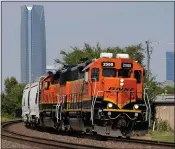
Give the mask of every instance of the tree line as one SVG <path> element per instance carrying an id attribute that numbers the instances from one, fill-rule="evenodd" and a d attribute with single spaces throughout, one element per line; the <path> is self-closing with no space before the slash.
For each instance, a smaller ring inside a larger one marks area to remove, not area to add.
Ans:
<path id="1" fill-rule="evenodd" d="M 99 43 L 96 44 L 96 46 L 92 46 L 87 43 L 84 43 L 84 47 L 82 48 L 75 47 L 71 47 L 71 51 L 67 52 L 66 53 L 64 49 L 59 53 L 63 56 L 63 60 L 58 59 L 58 58 L 54 60 L 57 64 L 58 63 L 65 65 L 75 65 L 82 62 L 82 59 L 85 58 L 89 60 L 91 60 L 95 58 L 99 58 L 101 52 L 108 52 L 113 53 L 114 57 L 117 53 L 125 53 L 129 54 L 130 58 L 135 60 L 139 62 L 145 69 L 145 66 L 143 62 L 145 58 L 145 49 L 144 49 L 142 44 L 135 45 L 131 45 L 124 48 L 122 48 L 118 46 L 114 47 L 102 48 L 101 47 Z M 21 107 L 22 95 L 25 84 L 19 83 L 16 79 L 15 77 L 9 77 L 5 79 L 4 87 L 5 85 L 5 90 L 1 95 L 1 108 L 2 114 L 4 113 L 8 114 L 13 115 L 17 109 L 21 109 Z M 160 87 L 160 83 L 156 81 L 156 76 L 151 75 L 150 73 L 150 78 L 148 81 L 147 76 L 147 71 L 144 80 L 144 87 L 148 87 L 148 91 L 149 98 L 152 102 L 158 94 L 164 93 L 166 89 L 167 90 L 167 94 L 173 94 L 174 92 L 174 88 L 169 86 L 167 86 L 163 88 Z"/>

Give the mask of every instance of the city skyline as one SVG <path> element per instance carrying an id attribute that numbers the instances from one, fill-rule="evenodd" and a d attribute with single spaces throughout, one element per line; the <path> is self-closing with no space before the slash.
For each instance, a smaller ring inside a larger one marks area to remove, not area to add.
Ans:
<path id="1" fill-rule="evenodd" d="M 28 83 L 34 80 L 38 77 L 42 75 L 45 75 L 46 71 L 46 43 L 45 24 L 44 7 L 40 5 L 36 5 L 28 6 L 24 5 L 22 6 L 21 7 L 21 56 L 21 82 L 24 83 Z"/>
<path id="2" fill-rule="evenodd" d="M 169 81 L 174 81 L 174 52 L 170 51 L 167 51 L 166 54 L 166 80 Z"/>
<path id="3" fill-rule="evenodd" d="M 71 50 L 70 46 L 76 46 L 80 48 L 84 47 L 84 41 L 95 47 L 98 40 L 102 48 L 117 46 L 123 47 L 135 44 L 143 43 L 145 49 L 145 41 L 149 39 L 158 41 L 162 41 L 165 43 L 157 44 L 155 43 L 151 44 L 154 49 L 151 58 L 151 70 L 154 76 L 157 76 L 157 80 L 162 82 L 166 80 L 166 51 L 170 49 L 174 49 L 174 44 L 166 44 L 174 41 L 174 7 L 173 2 L 166 2 L 162 3 L 158 2 L 100 2 L 93 2 L 12 2 L 8 3 L 2 2 L 2 24 L 3 28 L 2 33 L 2 78 L 3 82 L 7 76 L 14 76 L 19 80 L 20 76 L 19 43 L 19 25 L 20 13 L 18 10 L 21 5 L 31 5 L 35 4 L 44 6 L 46 21 L 47 56 L 46 60 L 48 65 L 53 64 L 56 58 L 62 59 L 62 55 L 59 54 L 61 50 L 69 51 Z M 9 57 L 11 60 L 11 65 L 5 57 Z M 14 13 L 8 13 L 10 9 Z"/>

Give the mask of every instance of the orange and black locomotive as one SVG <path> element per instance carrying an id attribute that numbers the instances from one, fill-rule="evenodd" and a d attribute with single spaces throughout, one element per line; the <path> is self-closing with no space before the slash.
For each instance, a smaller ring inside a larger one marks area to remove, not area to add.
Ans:
<path id="1" fill-rule="evenodd" d="M 101 53 L 100 58 L 89 61 L 73 66 L 67 66 L 59 70 L 54 74 L 50 72 L 41 82 L 41 86 L 39 100 L 39 110 L 40 112 L 37 124 L 44 125 L 52 125 L 57 129 L 70 131 L 72 130 L 98 134 L 104 136 L 131 136 L 135 134 L 140 135 L 145 135 L 148 130 L 147 103 L 144 94 L 143 84 L 144 80 L 144 68 L 134 60 L 130 59 L 128 54 L 118 54 L 114 58 L 112 53 Z"/>

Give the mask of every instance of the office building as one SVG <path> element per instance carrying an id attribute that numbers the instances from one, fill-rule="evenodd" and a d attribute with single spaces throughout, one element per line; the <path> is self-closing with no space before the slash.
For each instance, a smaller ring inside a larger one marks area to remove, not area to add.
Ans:
<path id="1" fill-rule="evenodd" d="M 24 6 L 21 7 L 21 82 L 23 83 L 27 83 L 32 81 L 36 78 L 42 75 L 46 75 L 46 39 L 45 28 L 45 24 L 44 7 L 39 5 L 33 5 L 32 7 Z"/>
<path id="2" fill-rule="evenodd" d="M 166 53 L 166 80 L 174 81 L 174 52 L 169 52 L 171 51 L 167 52 Z"/>
<path id="3" fill-rule="evenodd" d="M 47 72 L 52 71 L 50 72 L 56 73 L 57 70 L 61 70 L 63 67 L 63 65 L 59 64 L 55 63 L 57 64 L 52 65 L 48 65 L 46 66 L 46 70 Z"/>

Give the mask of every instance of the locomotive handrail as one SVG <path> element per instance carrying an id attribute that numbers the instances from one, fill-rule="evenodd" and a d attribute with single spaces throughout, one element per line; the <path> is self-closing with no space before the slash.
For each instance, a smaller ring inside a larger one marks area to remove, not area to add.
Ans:
<path id="1" fill-rule="evenodd" d="M 97 96 L 93 96 L 92 101 L 91 110 L 91 117 L 92 125 L 94 125 L 94 108 L 96 100 L 98 96 L 98 94 L 99 92 L 103 92 L 104 91 L 100 91 L 98 90 L 96 94 L 96 95 Z M 89 80 L 92 79 L 90 80 L 95 79 L 95 84 L 94 91 L 93 95 L 94 95 L 95 95 L 96 87 L 96 82 L 97 84 L 96 78 L 88 78 Z"/>
<path id="2" fill-rule="evenodd" d="M 57 122 L 59 121 L 57 120 L 62 120 L 61 113 L 62 109 L 65 99 L 66 95 L 61 96 L 62 99 L 60 103 L 59 101 L 59 105 L 57 102 L 56 109 L 56 114 Z"/>
<path id="3" fill-rule="evenodd" d="M 151 121 L 150 123 L 151 119 L 151 108 L 148 96 L 147 92 L 146 94 L 147 98 L 149 107 L 149 128 L 151 123 Z"/>
<path id="4" fill-rule="evenodd" d="M 94 117 L 93 119 L 94 115 L 94 108 L 95 102 L 94 101 L 95 99 L 96 101 L 95 96 L 93 96 L 91 108 L 91 117 L 92 125 L 94 125 Z M 95 95 L 96 86 L 96 82 L 97 84 L 96 79 L 97 78 L 88 78 L 88 80 L 91 79 L 95 79 L 95 84 L 94 93 Z"/>
<path id="5" fill-rule="evenodd" d="M 90 115 L 92 115 L 92 119 L 94 118 L 94 108 L 96 100 L 98 96 L 98 93 L 103 92 L 105 91 L 99 91 L 98 89 L 96 96 L 93 97 L 95 97 L 93 103 L 93 105 L 91 107 L 93 106 L 93 113 Z M 92 125 L 93 125 L 93 121 L 92 121 Z"/>
<path id="6" fill-rule="evenodd" d="M 145 96 L 146 94 L 146 89 L 148 88 L 144 88 L 144 100 L 146 107 L 146 112 L 145 119 L 147 122 L 148 116 L 148 110 L 149 110 L 146 100 Z"/>

